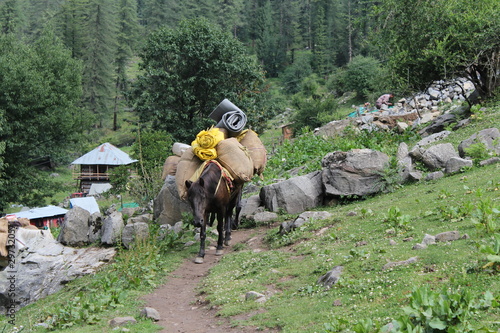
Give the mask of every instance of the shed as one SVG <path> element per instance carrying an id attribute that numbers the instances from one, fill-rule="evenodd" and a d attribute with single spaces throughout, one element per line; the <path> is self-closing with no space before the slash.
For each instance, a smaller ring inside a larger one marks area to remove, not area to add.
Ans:
<path id="1" fill-rule="evenodd" d="M 129 155 L 113 145 L 109 143 L 104 143 L 72 162 L 71 165 L 79 165 L 81 168 L 75 168 L 73 178 L 79 181 L 79 186 L 81 191 L 86 194 L 88 193 L 92 184 L 98 184 L 109 183 L 111 170 L 118 166 L 131 164 L 137 162 L 137 160 L 131 159 Z"/>
<path id="2" fill-rule="evenodd" d="M 64 217 L 68 210 L 57 206 L 50 205 L 46 207 L 37 208 L 33 208 L 28 210 L 18 212 L 13 214 L 18 218 L 26 218 L 30 220 L 30 223 L 34 225 L 39 228 L 48 227 L 57 227 L 61 225 L 64 220 Z"/>

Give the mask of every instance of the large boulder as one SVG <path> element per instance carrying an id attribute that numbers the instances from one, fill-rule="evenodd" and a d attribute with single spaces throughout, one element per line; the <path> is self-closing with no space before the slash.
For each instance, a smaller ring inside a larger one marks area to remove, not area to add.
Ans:
<path id="1" fill-rule="evenodd" d="M 117 211 L 114 211 L 104 219 L 103 223 L 102 232 L 101 243 L 108 245 L 114 245 L 118 243 L 121 239 L 121 234 L 124 227 L 124 223 L 122 213 Z"/>
<path id="2" fill-rule="evenodd" d="M 356 149 L 348 152 L 337 151 L 328 154 L 323 158 L 322 163 L 323 168 L 322 173 L 322 178 L 325 189 L 325 194 L 332 196 L 342 196 L 353 195 L 362 196 L 377 193 L 381 190 L 382 186 L 381 179 L 381 174 L 387 166 L 390 158 L 384 153 L 369 149 Z"/>
<path id="3" fill-rule="evenodd" d="M 323 195 L 321 175 L 321 171 L 317 171 L 306 175 L 295 177 L 288 180 L 262 187 L 259 196 L 266 209 L 276 212 L 281 209 L 290 214 L 296 214 L 315 207 L 322 205 L 323 201 Z"/>
<path id="4" fill-rule="evenodd" d="M 261 200 L 259 195 L 252 195 L 246 199 L 242 199 L 242 208 L 239 215 L 240 219 L 248 219 L 252 220 L 256 214 L 261 212 L 265 209 L 262 205 Z"/>
<path id="5" fill-rule="evenodd" d="M 333 137 L 339 135 L 341 135 L 344 130 L 349 126 L 351 126 L 355 124 L 355 120 L 353 119 L 346 119 L 342 120 L 332 121 L 315 130 L 314 134 L 325 137 Z"/>
<path id="6" fill-rule="evenodd" d="M 149 227 L 147 223 L 141 222 L 137 222 L 135 223 L 130 223 L 125 226 L 122 233 L 122 243 L 126 248 L 130 248 L 131 244 L 136 241 L 141 240 L 147 239 L 149 235 Z"/>
<path id="7" fill-rule="evenodd" d="M 495 128 L 488 128 L 474 134 L 470 137 L 460 143 L 458 147 L 459 155 L 463 157 L 467 156 L 466 150 L 471 147 L 471 145 L 480 143 L 484 145 L 486 149 L 495 154 L 500 155 L 500 133 L 499 129 Z"/>
<path id="8" fill-rule="evenodd" d="M 454 157 L 460 157 L 456 151 L 451 143 L 446 143 L 444 144 L 439 144 L 432 146 L 425 150 L 425 151 L 422 155 L 422 160 L 425 165 L 432 171 L 441 169 L 445 167 L 448 160 Z"/>
<path id="9" fill-rule="evenodd" d="M 167 176 L 163 186 L 159 193 L 154 200 L 154 218 L 160 225 L 167 224 L 173 225 L 182 219 L 182 213 L 192 211 L 190 206 L 187 201 L 181 200 L 178 193 L 175 177 L 171 176 Z"/>
<path id="10" fill-rule="evenodd" d="M 18 309 L 46 296 L 58 291 L 68 282 L 81 276 L 94 273 L 98 268 L 112 259 L 116 252 L 114 248 L 78 248 L 67 247 L 56 241 L 49 230 L 29 230 L 20 227 L 16 232 L 16 242 L 14 248 L 14 255 L 8 267 L 0 273 L 0 314 L 5 314 L 7 310 L 11 310 L 13 305 Z"/>
<path id="11" fill-rule="evenodd" d="M 460 120 L 455 113 L 447 113 L 437 117 L 432 124 L 428 126 L 419 131 L 419 134 L 424 137 L 436 133 L 441 132 L 447 127 L 453 124 L 458 122 Z"/>
<path id="12" fill-rule="evenodd" d="M 65 245 L 72 246 L 83 246 L 89 243 L 89 222 L 91 214 L 86 209 L 76 206 L 68 211 L 64 217 L 64 221 L 61 227 L 60 233 L 58 237 L 58 241 Z"/>

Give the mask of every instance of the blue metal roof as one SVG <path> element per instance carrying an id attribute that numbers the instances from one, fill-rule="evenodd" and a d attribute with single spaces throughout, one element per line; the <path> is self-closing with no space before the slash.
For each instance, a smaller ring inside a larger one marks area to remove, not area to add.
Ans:
<path id="1" fill-rule="evenodd" d="M 68 212 L 68 210 L 60 207 L 50 205 L 46 207 L 37 208 L 33 208 L 25 211 L 21 211 L 13 214 L 14 215 L 18 218 L 22 218 L 35 219 L 55 216 L 64 215 Z"/>

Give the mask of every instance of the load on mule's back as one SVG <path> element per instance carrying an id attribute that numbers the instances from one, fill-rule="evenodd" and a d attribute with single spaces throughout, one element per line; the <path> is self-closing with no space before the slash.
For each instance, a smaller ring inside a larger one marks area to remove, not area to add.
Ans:
<path id="1" fill-rule="evenodd" d="M 255 173 L 262 177 L 267 159 L 265 148 L 255 132 L 243 128 L 246 124 L 246 116 L 242 111 L 225 98 L 209 116 L 218 123 L 215 127 L 199 132 L 189 148 L 184 151 L 178 162 L 175 177 L 178 192 L 181 199 L 189 202 L 193 211 L 195 227 L 200 227 L 200 250 L 195 262 L 202 263 L 205 252 L 206 227 L 212 225 L 213 219 L 209 222 L 210 214 L 217 218 L 219 236 L 216 255 L 222 255 L 223 245 L 228 246 L 231 238 L 231 225 L 237 226 L 238 222 L 239 202 L 241 198 L 241 191 L 244 183 L 250 181 Z M 233 211 L 236 206 L 236 214 L 233 221 Z"/>

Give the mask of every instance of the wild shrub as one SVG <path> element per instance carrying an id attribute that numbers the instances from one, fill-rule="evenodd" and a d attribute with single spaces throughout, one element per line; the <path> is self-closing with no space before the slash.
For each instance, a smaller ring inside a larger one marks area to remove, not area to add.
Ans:
<path id="1" fill-rule="evenodd" d="M 465 289 L 456 290 L 444 288 L 441 292 L 432 291 L 428 285 L 417 288 L 414 288 L 412 292 L 409 296 L 409 305 L 403 307 L 404 315 L 392 323 L 396 332 L 474 332 L 478 331 L 470 325 L 470 320 L 479 310 L 488 308 L 493 305 L 498 306 L 491 292 L 487 291 L 481 299 L 475 299 L 469 290 Z"/>
<path id="2" fill-rule="evenodd" d="M 496 232 L 493 236 L 493 241 L 489 244 L 483 244 L 479 246 L 480 252 L 486 254 L 486 258 L 487 262 L 482 268 L 491 268 L 493 271 L 500 272 L 500 234 Z"/>

